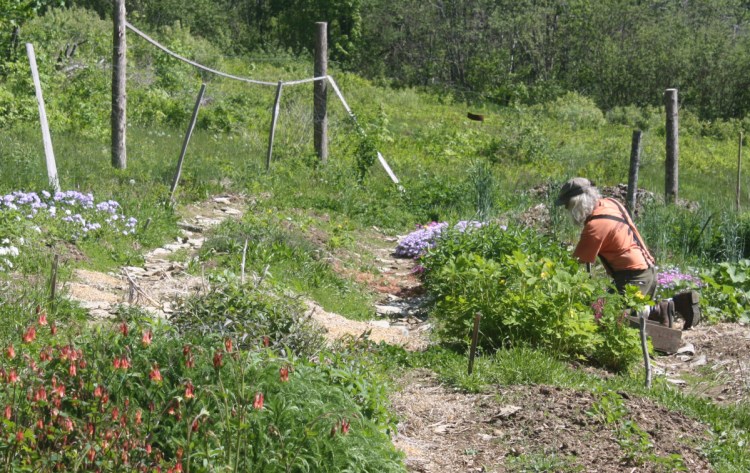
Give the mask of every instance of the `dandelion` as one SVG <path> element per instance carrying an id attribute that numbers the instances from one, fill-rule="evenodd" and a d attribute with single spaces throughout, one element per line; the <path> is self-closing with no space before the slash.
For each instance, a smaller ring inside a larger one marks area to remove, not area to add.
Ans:
<path id="1" fill-rule="evenodd" d="M 263 393 L 259 392 L 255 394 L 255 396 L 253 404 L 253 408 L 256 410 L 261 410 L 263 407 L 264 401 L 264 397 Z"/>

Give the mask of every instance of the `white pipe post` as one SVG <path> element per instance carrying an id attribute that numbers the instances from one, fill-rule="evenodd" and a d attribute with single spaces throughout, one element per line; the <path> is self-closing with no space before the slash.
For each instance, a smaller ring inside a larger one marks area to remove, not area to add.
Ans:
<path id="1" fill-rule="evenodd" d="M 53 188 L 55 192 L 59 192 L 60 190 L 55 158 L 52 144 L 42 92 L 33 45 L 30 43 L 26 43 L 26 49 L 29 60 L 33 81 L 35 88 L 38 105 L 41 126 L 45 153 L 49 185 Z"/>

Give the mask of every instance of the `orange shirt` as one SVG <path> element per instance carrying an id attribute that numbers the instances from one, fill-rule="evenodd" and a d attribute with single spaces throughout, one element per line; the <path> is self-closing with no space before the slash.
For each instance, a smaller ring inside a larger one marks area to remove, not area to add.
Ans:
<path id="1" fill-rule="evenodd" d="M 573 254 L 580 261 L 586 263 L 593 263 L 598 255 L 604 259 L 609 266 L 608 271 L 643 270 L 654 264 L 654 260 L 627 213 L 623 214 L 619 205 L 610 199 L 600 199 L 590 217 L 585 222 L 579 241 Z M 610 216 L 621 221 L 607 218 L 590 218 L 597 216 Z M 641 248 L 636 241 L 636 236 L 644 247 Z M 631 225 L 622 222 L 623 217 Z"/>

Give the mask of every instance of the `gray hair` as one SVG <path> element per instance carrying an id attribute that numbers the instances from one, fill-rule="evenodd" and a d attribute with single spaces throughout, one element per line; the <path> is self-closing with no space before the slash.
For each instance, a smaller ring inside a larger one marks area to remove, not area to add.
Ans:
<path id="1" fill-rule="evenodd" d="M 591 186 L 584 189 L 582 194 L 570 198 L 566 206 L 570 211 L 572 220 L 578 225 L 583 225 L 586 219 L 590 216 L 601 197 L 599 192 L 596 187 Z"/>

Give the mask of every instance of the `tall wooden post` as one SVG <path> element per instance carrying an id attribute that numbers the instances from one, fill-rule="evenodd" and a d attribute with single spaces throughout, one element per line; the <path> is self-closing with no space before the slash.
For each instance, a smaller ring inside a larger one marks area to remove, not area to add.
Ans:
<path id="1" fill-rule="evenodd" d="M 322 163 L 326 163 L 328 156 L 327 123 L 327 80 L 323 79 L 314 82 L 314 144 L 317 155 Z M 327 43 L 327 22 L 316 22 L 317 31 L 315 49 L 314 77 L 323 77 L 327 75 L 327 62 L 328 58 Z"/>
<path id="2" fill-rule="evenodd" d="M 637 203 L 638 175 L 641 156 L 641 148 L 642 130 L 634 130 L 632 136 L 630 163 L 627 194 L 627 206 L 632 218 L 634 216 Z"/>
<path id="3" fill-rule="evenodd" d="M 743 133 L 740 131 L 738 148 L 737 169 L 736 192 L 736 208 L 739 213 L 741 206 L 740 198 L 741 196 L 741 163 L 742 157 L 743 137 Z"/>
<path id="4" fill-rule="evenodd" d="M 112 166 L 119 169 L 125 169 L 127 164 L 126 149 L 126 53 L 127 49 L 126 42 L 126 19 L 125 0 L 113 0 L 113 52 L 111 130 Z"/>
<path id="5" fill-rule="evenodd" d="M 34 49 L 32 43 L 27 43 L 26 48 L 33 80 L 38 106 L 43 142 L 48 175 L 48 182 L 55 192 L 59 192 L 60 188 L 55 159 L 48 123 L 39 75 L 36 60 Z"/>
<path id="6" fill-rule="evenodd" d="M 678 114 L 678 89 L 667 89 L 664 95 L 666 114 L 666 150 L 665 173 L 665 201 L 669 203 L 673 203 L 677 201 L 679 180 L 678 176 L 679 160 L 679 137 Z"/>
<path id="7" fill-rule="evenodd" d="M 279 112 L 280 100 L 283 86 L 283 82 L 279 80 L 277 87 L 276 95 L 272 113 L 272 118 L 270 130 L 269 135 L 269 139 L 266 163 L 266 172 L 270 171 L 270 167 L 275 136 L 275 131 L 277 123 Z"/>
<path id="8" fill-rule="evenodd" d="M 176 172 L 172 184 L 170 192 L 170 202 L 174 201 L 174 196 L 176 188 L 179 182 L 183 165 L 184 159 L 189 142 L 195 127 L 200 106 L 201 105 L 206 87 L 205 83 L 203 83 L 199 91 L 194 107 L 188 129 L 186 134 L 178 161 Z"/>

